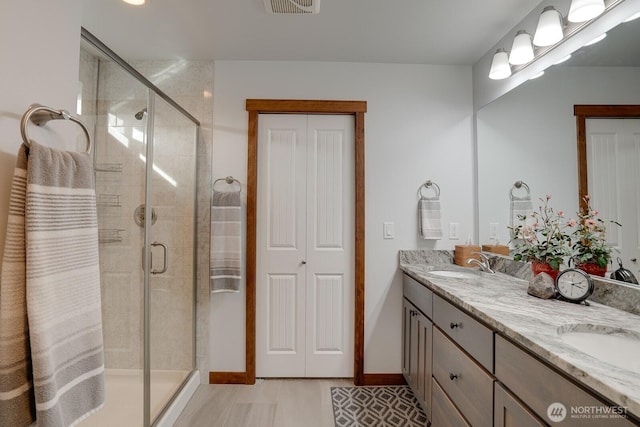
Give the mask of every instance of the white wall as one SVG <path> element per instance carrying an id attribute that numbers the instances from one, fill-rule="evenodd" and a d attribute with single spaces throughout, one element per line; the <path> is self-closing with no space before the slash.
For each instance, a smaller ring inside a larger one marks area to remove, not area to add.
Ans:
<path id="1" fill-rule="evenodd" d="M 540 204 L 538 199 L 548 194 L 553 195 L 552 206 L 557 209 L 561 209 L 571 216 L 578 210 L 578 193 L 576 127 L 573 111 L 574 104 L 635 104 L 640 96 L 640 68 L 624 67 L 557 67 L 548 71 L 542 78 L 528 82 L 483 108 L 477 114 L 478 158 L 479 233 L 481 242 L 488 243 L 490 221 L 499 223 L 500 239 L 502 243 L 508 242 L 509 204 L 509 190 L 515 181 L 521 179 L 530 186 L 535 209 Z"/>
<path id="2" fill-rule="evenodd" d="M 471 67 L 348 63 L 219 61 L 215 63 L 213 178 L 232 175 L 247 184 L 247 114 L 244 107 L 246 98 L 367 100 L 368 110 L 365 116 L 366 162 L 366 186 L 365 373 L 399 373 L 401 368 L 401 277 L 397 269 L 397 250 L 421 248 L 451 249 L 474 233 L 474 194 Z M 212 371 L 244 372 L 244 289 L 238 294 L 215 294 L 211 296 L 210 367 Z M 421 241 L 417 235 L 416 191 L 427 178 L 435 181 L 441 189 L 443 223 L 459 222 L 462 241 L 449 241 L 447 226 L 444 239 L 436 242 Z M 382 222 L 395 222 L 396 239 L 382 240 Z"/>
<path id="3" fill-rule="evenodd" d="M 0 70 L 0 80 L 2 87 L 0 98 L 0 259 L 3 253 L 10 188 L 18 149 L 21 143 L 20 128 L 20 118 L 31 103 L 38 103 L 74 112 L 78 87 L 79 50 L 82 4 L 81 0 L 42 1 L 34 0 L 2 0 L 0 4 L 0 56 L 2 63 Z M 34 139 L 51 143 L 62 149 L 74 149 L 77 129 L 72 123 L 52 123 L 42 130 L 29 126 L 30 136 Z"/>

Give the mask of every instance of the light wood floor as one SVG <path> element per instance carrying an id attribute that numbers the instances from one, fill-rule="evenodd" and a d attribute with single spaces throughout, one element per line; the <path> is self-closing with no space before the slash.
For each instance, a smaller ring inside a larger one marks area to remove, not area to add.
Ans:
<path id="1" fill-rule="evenodd" d="M 353 386 L 353 380 L 295 379 L 270 379 L 268 380 L 258 380 L 255 385 L 200 385 L 173 427 L 176 427 L 317 427 L 334 427 L 330 388 L 336 386 Z"/>

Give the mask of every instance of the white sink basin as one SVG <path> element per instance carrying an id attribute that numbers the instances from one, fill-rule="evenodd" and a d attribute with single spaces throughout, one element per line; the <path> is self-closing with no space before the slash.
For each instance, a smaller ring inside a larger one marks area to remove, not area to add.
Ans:
<path id="1" fill-rule="evenodd" d="M 591 325 L 570 325 L 572 326 L 560 328 L 559 335 L 563 341 L 577 349 L 595 358 L 620 368 L 640 374 L 640 358 L 637 357 L 640 352 L 640 335 L 636 332 L 623 329 L 603 326 Z"/>
<path id="2" fill-rule="evenodd" d="M 443 277 L 451 278 L 468 279 L 477 278 L 478 276 L 477 274 L 470 272 L 457 271 L 449 270 L 434 270 L 427 273 L 428 274 Z"/>

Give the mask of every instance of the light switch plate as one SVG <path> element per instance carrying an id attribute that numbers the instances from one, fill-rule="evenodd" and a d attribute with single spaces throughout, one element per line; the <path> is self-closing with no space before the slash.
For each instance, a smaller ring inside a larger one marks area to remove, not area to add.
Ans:
<path id="1" fill-rule="evenodd" d="M 455 222 L 451 222 L 453 223 L 449 223 L 449 239 L 452 240 L 458 240 L 459 238 L 459 223 Z"/>
<path id="2" fill-rule="evenodd" d="M 499 223 L 497 223 L 493 222 L 489 224 L 489 239 L 492 240 L 496 240 L 498 237 L 498 229 Z"/>
<path id="3" fill-rule="evenodd" d="M 394 239 L 395 237 L 394 223 L 392 222 L 384 222 L 383 225 L 383 238 L 386 239 Z"/>

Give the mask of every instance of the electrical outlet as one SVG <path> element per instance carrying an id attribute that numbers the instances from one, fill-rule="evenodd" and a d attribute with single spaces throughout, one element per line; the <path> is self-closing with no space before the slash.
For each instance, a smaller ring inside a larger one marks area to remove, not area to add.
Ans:
<path id="1" fill-rule="evenodd" d="M 498 229 L 499 223 L 490 223 L 489 226 L 489 239 L 492 240 L 497 240 L 498 236 Z"/>
<path id="2" fill-rule="evenodd" d="M 459 223 L 453 222 L 449 224 L 449 239 L 452 240 L 458 240 L 459 238 Z"/>

